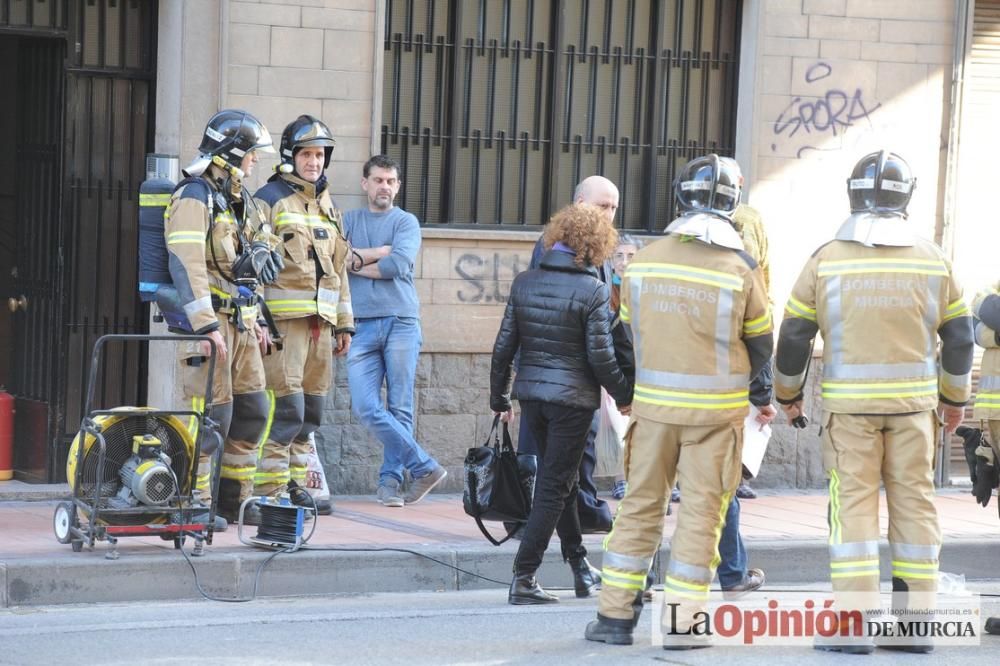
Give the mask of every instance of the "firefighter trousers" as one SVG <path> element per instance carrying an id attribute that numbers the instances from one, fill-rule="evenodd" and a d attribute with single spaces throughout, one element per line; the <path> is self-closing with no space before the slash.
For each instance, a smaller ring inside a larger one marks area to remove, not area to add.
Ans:
<path id="1" fill-rule="evenodd" d="M 996 456 L 996 460 L 1000 463 L 1000 419 L 991 419 L 986 421 L 989 440 Z"/>
<path id="2" fill-rule="evenodd" d="M 718 544 L 728 506 L 740 478 L 743 434 L 742 423 L 699 426 L 666 424 L 638 417 L 633 419 L 626 436 L 625 469 L 628 490 L 619 507 L 612 531 L 605 540 L 599 615 L 609 619 L 637 620 L 647 574 L 661 542 L 665 508 L 676 479 L 680 482 L 684 495 L 679 511 L 664 580 L 664 641 L 671 641 L 671 633 L 685 632 L 690 626 L 694 612 L 704 607 L 719 560 Z"/>
<path id="3" fill-rule="evenodd" d="M 278 324 L 282 337 L 282 349 L 273 348 L 263 359 L 269 406 L 267 425 L 260 447 L 254 489 L 254 495 L 269 495 L 286 490 L 289 479 L 305 488 L 310 447 L 309 435 L 319 428 L 324 403 L 332 382 L 334 329 L 330 323 L 315 316 L 281 320 Z"/>
<path id="4" fill-rule="evenodd" d="M 880 575 L 879 562 L 879 483 L 884 484 L 888 509 L 891 568 L 894 595 L 893 606 L 897 608 L 931 608 L 936 590 L 941 537 L 934 499 L 933 468 L 940 423 L 934 410 L 911 414 L 865 415 L 825 413 L 823 418 L 822 451 L 824 467 L 829 481 L 829 505 L 828 509 L 830 569 L 835 596 L 852 599 L 851 608 L 876 602 Z"/>
<path id="5" fill-rule="evenodd" d="M 216 362 L 212 385 L 212 409 L 209 416 L 217 417 L 224 443 L 220 475 L 222 479 L 238 482 L 241 500 L 250 496 L 253 486 L 257 446 L 266 421 L 267 409 L 264 387 L 264 372 L 259 347 L 253 330 L 239 331 L 228 315 L 218 314 L 220 329 L 227 346 L 227 358 Z M 184 403 L 195 411 L 203 411 L 209 364 L 203 357 L 199 342 L 188 342 L 177 346 Z M 204 453 L 199 460 L 196 482 L 196 493 L 203 502 L 211 503 L 211 457 Z M 192 421 L 192 430 L 197 424 Z"/>

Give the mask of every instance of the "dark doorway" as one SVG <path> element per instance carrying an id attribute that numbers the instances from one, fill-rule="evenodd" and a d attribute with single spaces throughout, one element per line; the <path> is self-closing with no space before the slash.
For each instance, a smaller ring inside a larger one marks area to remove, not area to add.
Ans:
<path id="1" fill-rule="evenodd" d="M 3 78 L 14 84 L 3 89 L 18 91 L 12 106 L 13 117 L 5 117 L 2 130 L 11 139 L 0 154 L 0 169 L 3 191 L 0 196 L 0 226 L 3 230 L 4 251 L 8 253 L 3 279 L 4 317 L 0 337 L 10 351 L 3 360 L 4 382 L 15 397 L 15 420 L 14 465 L 20 477 L 36 481 L 47 480 L 47 439 L 55 415 L 52 408 L 55 385 L 55 364 L 61 304 L 59 290 L 61 276 L 59 250 L 63 101 L 63 67 L 65 40 L 24 37 L 0 37 Z"/>
<path id="2" fill-rule="evenodd" d="M 102 334 L 146 332 L 147 312 L 136 296 L 137 190 L 144 177 L 144 155 L 152 149 L 157 2 L 153 0 L 17 0 L 14 4 L 0 0 L 0 86 L 15 93 L 0 123 L 0 381 L 16 399 L 14 458 L 16 477 L 27 481 L 56 482 L 64 480 L 66 452 L 83 416 L 83 388 L 94 340 Z M 108 350 L 97 390 L 101 406 L 144 404 L 146 358 L 143 350 L 122 347 Z"/>

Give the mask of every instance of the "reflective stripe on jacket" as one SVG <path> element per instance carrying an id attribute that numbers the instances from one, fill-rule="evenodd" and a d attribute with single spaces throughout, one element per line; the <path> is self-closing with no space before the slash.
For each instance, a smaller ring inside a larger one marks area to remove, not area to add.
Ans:
<path id="1" fill-rule="evenodd" d="M 974 418 L 1000 420 L 1000 343 L 997 333 L 1000 328 L 1000 283 L 996 283 L 993 287 L 978 294 L 973 302 L 972 309 L 974 316 L 974 331 L 977 344 L 985 349 L 982 358 L 979 386 L 974 400 Z"/>
<path id="2" fill-rule="evenodd" d="M 748 411 L 748 387 L 751 377 L 751 340 L 760 343 L 765 361 L 770 357 L 772 323 L 762 272 L 746 253 L 671 234 L 639 251 L 624 273 L 620 317 L 632 327 L 636 360 L 636 374 L 633 410 L 635 415 L 661 422 L 685 425 L 702 425 L 743 421 Z"/>
<path id="3" fill-rule="evenodd" d="M 818 249 L 805 266 L 789 297 L 779 340 L 775 377 L 776 399 L 787 403 L 800 397 L 809 355 L 809 342 L 819 330 L 824 338 L 823 373 L 821 388 L 824 410 L 837 413 L 897 414 L 935 409 L 939 399 L 958 406 L 969 400 L 972 353 L 971 317 L 949 263 L 937 245 L 918 239 L 913 246 L 866 246 L 859 242 L 834 240 Z M 940 364 L 937 359 L 939 336 L 942 342 Z"/>
<path id="4" fill-rule="evenodd" d="M 265 302 L 276 320 L 289 319 L 317 315 L 334 325 L 336 332 L 354 332 L 354 320 L 347 274 L 348 244 L 342 233 L 343 224 L 340 211 L 334 206 L 327 189 L 317 192 L 315 185 L 290 174 L 277 174 L 254 195 L 280 245 L 285 266 L 274 283 L 264 288 Z"/>
<path id="5" fill-rule="evenodd" d="M 210 165 L 203 178 L 185 184 L 174 191 L 164 215 L 164 228 L 171 278 L 180 295 L 187 316 L 195 333 L 204 333 L 218 328 L 218 321 L 212 303 L 212 294 L 236 296 L 236 286 L 229 281 L 233 264 L 241 250 L 238 231 L 232 211 L 217 205 L 216 189 L 223 178 L 218 166 Z M 214 217 L 210 239 L 208 214 L 211 206 Z"/>

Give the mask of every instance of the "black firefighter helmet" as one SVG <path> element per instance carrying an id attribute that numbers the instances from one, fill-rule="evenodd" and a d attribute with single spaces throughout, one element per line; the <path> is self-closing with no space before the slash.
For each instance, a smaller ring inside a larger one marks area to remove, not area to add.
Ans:
<path id="1" fill-rule="evenodd" d="M 847 183 L 848 194 L 852 213 L 867 212 L 879 214 L 893 213 L 906 214 L 906 209 L 916 185 L 916 179 L 906 161 L 897 154 L 883 150 L 865 156 L 858 161 Z"/>
<path id="2" fill-rule="evenodd" d="M 734 161 L 722 159 L 715 153 L 693 159 L 681 169 L 674 183 L 675 197 L 681 213 L 701 212 L 714 214 L 730 221 L 740 199 L 741 175 Z"/>
<path id="3" fill-rule="evenodd" d="M 274 152 L 273 142 L 270 134 L 264 125 L 249 112 L 237 109 L 225 109 L 215 114 L 207 123 L 199 150 L 202 155 L 219 157 L 231 167 L 239 169 L 246 154 L 252 150 L 270 153 Z"/>
<path id="4" fill-rule="evenodd" d="M 309 115 L 300 115 L 297 119 L 288 124 L 285 128 L 281 136 L 279 152 L 282 166 L 287 165 L 293 169 L 281 169 L 285 171 L 294 171 L 294 156 L 298 149 L 309 147 L 323 147 L 325 153 L 324 170 L 328 169 L 331 159 L 333 150 L 335 146 L 335 141 L 328 126 L 317 118 Z"/>

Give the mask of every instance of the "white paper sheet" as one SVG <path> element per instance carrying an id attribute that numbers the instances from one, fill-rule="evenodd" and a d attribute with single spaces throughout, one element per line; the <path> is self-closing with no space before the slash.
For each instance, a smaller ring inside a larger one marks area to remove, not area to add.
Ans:
<path id="1" fill-rule="evenodd" d="M 742 463 L 750 473 L 752 477 L 756 477 L 760 468 L 771 434 L 771 429 L 770 425 L 761 426 L 756 420 L 760 410 L 755 406 L 751 404 L 749 413 L 744 424 L 744 436 L 742 456 Z"/>

